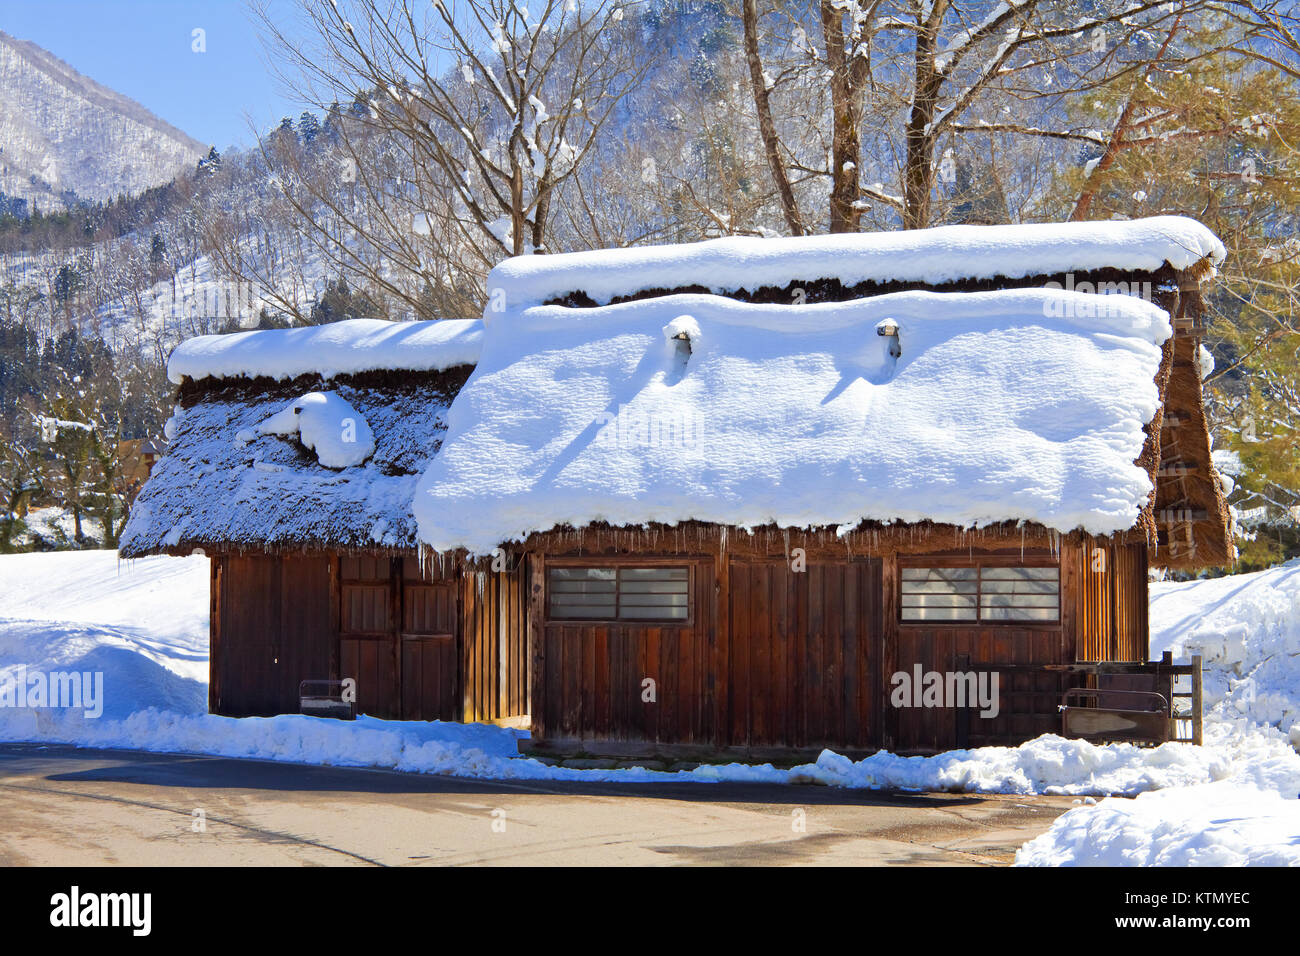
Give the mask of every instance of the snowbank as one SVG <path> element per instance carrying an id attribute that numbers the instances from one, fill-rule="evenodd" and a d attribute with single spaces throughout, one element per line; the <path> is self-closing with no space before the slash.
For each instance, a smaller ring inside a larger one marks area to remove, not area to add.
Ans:
<path id="1" fill-rule="evenodd" d="M 1187 583 L 1157 583 L 1151 589 L 1151 653 L 1154 658 L 1169 649 L 1177 660 L 1199 653 L 1203 656 L 1206 716 L 1219 721 L 1246 720 L 1273 726 L 1286 733 L 1300 726 L 1300 560 L 1267 570 Z"/>
<path id="2" fill-rule="evenodd" d="M 1267 790 L 1232 784 L 1214 784 L 1143 794 L 1133 800 L 1107 799 L 1096 805 L 1077 808 L 1059 818 L 1049 832 L 1025 844 L 1016 855 L 1017 866 L 1300 866 L 1300 800 Z"/>
<path id="3" fill-rule="evenodd" d="M 1177 660 L 1199 653 L 1203 656 L 1207 751 L 1234 749 L 1240 754 L 1235 770 L 1220 768 L 1209 785 L 1147 793 L 1131 801 L 1113 799 L 1073 810 L 1059 819 L 1047 833 L 1022 848 L 1016 863 L 1031 865 L 1300 865 L 1300 772 L 1287 769 L 1300 764 L 1292 747 L 1300 750 L 1300 560 L 1264 571 L 1189 582 L 1153 584 L 1150 616 L 1152 657 L 1170 649 Z"/>
<path id="4" fill-rule="evenodd" d="M 815 762 L 790 768 L 734 763 L 672 773 L 635 769 L 581 770 L 551 766 L 517 755 L 516 741 L 527 732 L 485 725 L 365 719 L 347 723 L 295 715 L 237 719 L 151 708 L 116 719 L 85 719 L 79 712 L 43 711 L 34 720 L 29 712 L 0 710 L 0 739 L 35 740 L 109 748 L 198 753 L 331 765 L 376 767 L 404 771 L 502 779 L 624 781 L 761 782 L 786 785 L 811 783 L 848 788 L 1019 794 L 1055 794 L 1104 796 L 1192 786 L 1223 780 L 1257 788 L 1300 788 L 1300 758 L 1279 740 L 1254 737 L 1220 740 L 1203 749 L 1176 743 L 1148 750 L 1127 745 L 1101 746 L 1047 735 L 1017 747 L 955 751 L 930 757 L 901 757 L 884 751 L 856 762 L 827 750 Z"/>
<path id="5" fill-rule="evenodd" d="M 1114 268 L 1135 271 L 1155 271 L 1167 262 L 1180 270 L 1208 257 L 1216 265 L 1226 256 L 1222 243 L 1200 223 L 1184 217 L 1163 216 L 1126 221 L 984 226 L 952 226 L 896 232 L 777 238 L 732 237 L 696 243 L 638 247 L 510 258 L 494 268 L 488 278 L 489 304 L 484 320 L 495 322 L 492 304 L 502 293 L 509 308 L 524 308 L 581 291 L 600 304 L 646 290 L 700 286 L 716 293 L 836 278 L 848 285 L 866 281 L 938 284 L 978 278 L 1018 278 Z"/>
<path id="6" fill-rule="evenodd" d="M 125 717 L 151 705 L 187 714 L 206 711 L 208 667 L 208 561 L 203 558 L 152 558 L 120 563 L 114 551 L 74 551 L 0 556 L 0 682 L 25 668 L 29 672 L 75 671 L 104 673 L 104 723 Z M 0 739 L 27 739 L 36 733 L 38 720 L 50 726 L 55 712 L 0 707 Z"/>
<path id="7" fill-rule="evenodd" d="M 1038 289 L 956 294 L 905 292 L 842 303 L 761 306 L 712 295 L 675 295 L 592 309 L 538 307 L 499 316 L 490 329 L 478 367 L 449 410 L 447 437 L 422 480 L 413 507 L 423 541 L 438 551 L 463 547 L 477 554 L 557 525 L 675 523 L 689 519 L 746 527 L 855 526 L 863 520 L 948 522 L 966 527 L 1022 518 L 1065 532 L 1080 528 L 1101 535 L 1133 527 L 1152 490 L 1148 474 L 1135 464 L 1159 400 L 1155 379 L 1170 326 L 1166 313 L 1139 298 Z M 897 326 L 897 336 L 878 334 L 884 319 Z"/>
<path id="8" fill-rule="evenodd" d="M 460 365 L 473 365 L 477 360 L 483 336 L 483 324 L 477 320 L 442 320 L 399 322 L 374 319 L 354 319 L 319 326 L 201 336 L 184 341 L 173 352 L 168 364 L 168 378 L 177 385 L 185 378 L 267 377 L 287 380 L 304 374 L 318 374 L 324 378 L 376 370 L 441 371 Z"/>

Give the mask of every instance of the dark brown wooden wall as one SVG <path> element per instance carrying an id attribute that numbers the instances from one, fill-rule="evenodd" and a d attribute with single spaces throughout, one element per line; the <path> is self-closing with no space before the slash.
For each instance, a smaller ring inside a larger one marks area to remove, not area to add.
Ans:
<path id="1" fill-rule="evenodd" d="M 730 560 L 728 570 L 727 682 L 722 697 L 727 701 L 726 746 L 753 748 L 788 746 L 808 748 L 836 745 L 856 750 L 878 747 L 881 700 L 879 693 L 881 652 L 880 559 L 866 559 L 837 563 L 811 563 L 797 573 L 785 559 Z"/>
<path id="2" fill-rule="evenodd" d="M 1100 653 L 1113 660 L 1143 660 L 1147 645 L 1145 547 L 1101 542 L 1105 555 L 1097 564 L 1090 544 L 1062 546 L 1061 551 L 1013 551 L 852 559 L 810 557 L 805 571 L 795 573 L 784 556 L 749 554 L 670 556 L 660 554 L 589 558 L 533 555 L 529 610 L 533 631 L 543 636 L 534 649 L 532 712 L 534 736 L 563 748 L 602 749 L 592 744 L 689 744 L 761 752 L 786 747 L 808 750 L 826 746 L 862 751 L 883 747 L 906 751 L 934 751 L 958 747 L 1016 743 L 1059 728 L 1058 704 L 1071 679 L 1059 666 Z M 968 564 L 975 559 L 996 563 L 1057 565 L 1061 568 L 1061 620 L 1042 624 L 904 624 L 898 618 L 899 567 L 909 562 Z M 545 614 L 545 565 L 586 563 L 687 563 L 693 568 L 694 617 L 684 625 L 548 621 Z M 994 719 L 954 708 L 895 708 L 890 704 L 891 676 L 919 665 L 923 672 L 997 671 L 1000 711 Z M 642 680 L 655 678 L 658 700 L 642 701 Z"/>
<path id="3" fill-rule="evenodd" d="M 322 556 L 297 556 L 289 557 L 226 555 L 213 558 L 213 616 L 211 624 L 210 711 L 229 716 L 266 716 L 299 711 L 299 681 L 309 678 L 329 678 L 337 641 L 332 612 L 330 559 Z"/>
<path id="4" fill-rule="evenodd" d="M 340 659 L 337 679 L 356 679 L 357 712 L 381 718 L 397 718 L 400 714 L 400 705 L 395 692 L 398 679 L 395 627 L 397 607 L 392 581 L 392 559 L 385 557 L 344 557 L 339 561 L 340 609 Z"/>
<path id="5" fill-rule="evenodd" d="M 549 741 L 695 745 L 758 752 L 788 748 L 935 750 L 1019 741 L 1059 728 L 1056 706 L 1069 677 L 1029 666 L 1077 661 L 1146 659 L 1147 643 L 1146 546 L 1100 541 L 1062 547 L 1060 557 L 1062 596 L 1060 624 L 962 626 L 900 623 L 897 611 L 899 567 L 918 558 L 895 555 L 853 559 L 811 554 L 805 570 L 796 573 L 784 556 L 758 553 L 561 557 L 532 553 L 505 572 L 466 572 L 457 579 L 426 578 L 414 556 L 222 555 L 213 558 L 211 710 L 238 716 L 297 712 L 301 679 L 356 677 L 361 712 L 387 718 L 481 720 L 531 719 L 535 737 Z M 692 569 L 693 616 L 686 623 L 549 622 L 545 614 L 546 565 L 610 562 L 684 564 Z M 890 676 L 919 664 L 923 671 L 1000 670 L 1001 715 L 991 721 L 943 708 L 895 708 L 889 705 Z M 1017 555 L 1015 562 L 1055 562 L 1048 551 Z M 654 680 L 653 700 L 645 700 L 646 678 Z"/>
<path id="6" fill-rule="evenodd" d="M 457 591 L 455 581 L 426 578 L 414 556 L 344 556 L 339 558 L 340 644 L 340 678 L 356 678 L 358 712 L 385 719 L 455 720 L 461 718 Z"/>
<path id="7" fill-rule="evenodd" d="M 544 611 L 534 616 L 542 636 L 534 657 L 532 711 L 534 735 L 555 739 L 714 744 L 718 718 L 717 675 L 720 662 L 716 655 L 713 561 L 699 557 L 659 559 L 659 563 L 691 567 L 694 616 L 686 623 L 645 625 L 544 621 Z M 643 700 L 646 679 L 653 680 L 653 700 Z M 542 579 L 542 562 L 534 558 L 534 580 Z M 626 563 L 642 565 L 657 559 L 636 557 Z M 589 559 L 569 562 L 588 565 Z"/>
<path id="8" fill-rule="evenodd" d="M 399 638 L 400 649 L 401 714 L 403 719 L 430 720 L 463 720 L 460 696 L 461 683 L 459 669 L 460 660 L 458 590 L 455 580 L 432 580 L 423 576 L 418 559 L 408 557 L 401 559 L 401 624 Z"/>
<path id="9" fill-rule="evenodd" d="M 909 563 L 967 565 L 976 561 L 1053 566 L 1058 558 L 1042 552 L 926 557 L 886 556 L 885 577 L 889 608 L 886 618 L 886 665 L 881 693 L 892 693 L 892 675 L 901 672 L 913 675 L 918 664 L 924 672 L 998 672 L 999 715 L 993 718 L 980 717 L 977 712 L 938 707 L 885 707 L 884 746 L 903 751 L 930 751 L 1017 742 L 1060 729 L 1057 708 L 1063 688 L 1060 674 L 1027 672 L 995 665 L 1059 664 L 1069 660 L 1072 635 L 1070 590 L 1074 585 L 1062 562 L 1060 623 L 1037 625 L 903 623 L 897 617 L 899 569 Z"/>
<path id="10" fill-rule="evenodd" d="M 353 678 L 356 682 L 358 712 L 387 719 L 461 719 L 461 699 L 458 589 L 454 581 L 425 578 L 415 557 L 312 555 L 220 555 L 213 558 L 210 711 L 231 716 L 271 715 L 298 712 L 301 680 Z"/>

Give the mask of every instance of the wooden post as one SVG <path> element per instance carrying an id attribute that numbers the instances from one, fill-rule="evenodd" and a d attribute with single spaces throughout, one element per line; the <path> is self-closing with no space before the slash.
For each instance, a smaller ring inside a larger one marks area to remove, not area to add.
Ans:
<path id="1" fill-rule="evenodd" d="M 1192 702 L 1193 743 L 1199 746 L 1203 744 L 1203 725 L 1202 702 L 1203 681 L 1202 668 L 1202 659 L 1200 655 L 1192 655 Z"/>
<path id="2" fill-rule="evenodd" d="M 530 554 L 528 564 L 527 623 L 526 652 L 529 660 L 528 673 L 528 710 L 533 743 L 543 738 L 548 731 L 544 724 L 545 698 L 545 561 L 542 553 L 538 551 Z"/>

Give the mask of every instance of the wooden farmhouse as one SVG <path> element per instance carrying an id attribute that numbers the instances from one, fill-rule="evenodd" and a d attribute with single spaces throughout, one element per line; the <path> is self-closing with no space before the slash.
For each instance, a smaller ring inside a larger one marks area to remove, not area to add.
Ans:
<path id="1" fill-rule="evenodd" d="M 1224 247 L 1195 221 L 1166 217 L 1128 222 L 946 227 L 912 232 L 781 239 L 731 238 L 695 244 L 515 258 L 493 270 L 483 322 L 387 323 L 372 321 L 194 339 L 177 349 L 169 371 L 179 390 L 169 449 L 138 499 L 122 541 L 123 556 L 203 551 L 212 559 L 211 710 L 232 716 L 297 712 L 301 681 L 355 679 L 358 710 L 378 718 L 495 721 L 529 727 L 536 752 L 773 757 L 818 750 L 931 752 L 965 745 L 1010 744 L 1059 730 L 1062 693 L 1094 684 L 1109 667 L 1141 672 L 1148 655 L 1147 584 L 1151 569 L 1223 566 L 1234 557 L 1223 487 L 1213 467 L 1202 399 L 1204 296 Z M 951 696 L 963 686 L 996 675 L 997 704 Z"/>

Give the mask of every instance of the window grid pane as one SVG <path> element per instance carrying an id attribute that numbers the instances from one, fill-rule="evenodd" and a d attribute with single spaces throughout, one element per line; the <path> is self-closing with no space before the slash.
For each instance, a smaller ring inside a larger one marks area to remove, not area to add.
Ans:
<path id="1" fill-rule="evenodd" d="M 1000 566 L 996 567 L 904 567 L 900 575 L 900 620 L 917 622 L 932 621 L 955 622 L 996 621 L 1059 622 L 1060 580 L 1059 567 Z"/>
<path id="2" fill-rule="evenodd" d="M 580 620 L 685 621 L 690 618 L 689 568 L 677 567 L 626 567 L 564 567 L 548 569 L 548 617 L 558 620 Z"/>

